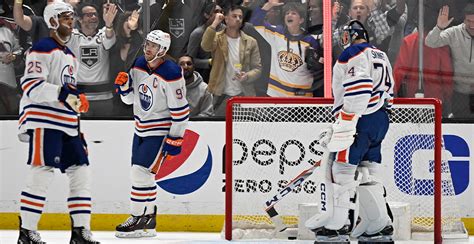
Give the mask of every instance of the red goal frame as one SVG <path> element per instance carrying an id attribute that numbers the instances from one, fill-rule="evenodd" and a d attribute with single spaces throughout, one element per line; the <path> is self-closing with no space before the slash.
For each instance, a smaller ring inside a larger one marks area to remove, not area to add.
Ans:
<path id="1" fill-rule="evenodd" d="M 226 128 L 225 167 L 225 175 L 226 179 L 225 184 L 225 239 L 232 240 L 232 192 L 233 188 L 232 159 L 232 146 L 228 146 L 233 144 L 232 121 L 233 115 L 232 110 L 233 104 L 240 104 L 263 103 L 269 104 L 273 103 L 282 104 L 332 104 L 334 99 L 326 98 L 284 98 L 262 97 L 235 97 L 228 100 L 226 110 Z M 441 122 L 442 108 L 440 99 L 428 98 L 394 98 L 394 104 L 407 105 L 433 105 L 435 114 L 434 121 L 434 137 L 435 141 L 434 146 L 434 230 L 434 243 L 442 243 L 441 212 L 441 170 L 442 129 Z"/>

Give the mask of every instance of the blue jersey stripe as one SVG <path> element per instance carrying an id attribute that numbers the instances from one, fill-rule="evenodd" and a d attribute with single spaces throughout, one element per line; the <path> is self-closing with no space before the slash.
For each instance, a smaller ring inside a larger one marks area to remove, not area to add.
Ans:
<path id="1" fill-rule="evenodd" d="M 22 113 L 21 112 L 20 117 L 23 115 L 24 111 L 30 108 L 36 108 L 41 109 L 48 110 L 56 112 L 64 113 L 65 114 L 77 116 L 78 115 L 74 112 L 73 111 L 60 109 L 47 106 L 43 105 L 31 104 L 24 107 Z"/>
<path id="2" fill-rule="evenodd" d="M 157 188 L 156 186 L 150 187 L 138 187 L 132 186 L 133 191 L 134 190 L 141 191 L 147 191 L 156 190 Z"/>
<path id="3" fill-rule="evenodd" d="M 77 128 L 77 125 L 70 125 L 53 121 L 48 120 L 44 119 L 34 118 L 26 118 L 22 123 L 21 125 L 25 124 L 28 121 L 43 123 L 50 124 L 57 126 L 69 128 L 73 129 Z"/>
<path id="4" fill-rule="evenodd" d="M 175 122 L 179 122 L 184 121 L 188 119 L 189 115 L 186 115 L 186 116 L 179 119 L 177 119 L 173 118 L 172 121 Z"/>
<path id="5" fill-rule="evenodd" d="M 45 201 L 46 199 L 47 198 L 31 194 L 27 192 L 21 192 L 21 195 L 24 196 L 35 199 Z"/>
<path id="6" fill-rule="evenodd" d="M 363 80 L 358 80 L 350 82 L 343 84 L 343 87 L 346 87 L 354 85 L 359 85 L 361 83 L 367 83 L 372 84 L 372 80 L 368 79 L 361 79 Z"/>
<path id="7" fill-rule="evenodd" d="M 85 197 L 70 197 L 72 198 L 68 198 L 67 201 L 91 201 L 91 198 Z"/>
<path id="8" fill-rule="evenodd" d="M 145 120 L 147 121 L 143 120 L 143 122 L 139 117 L 135 115 L 134 118 L 140 122 L 141 123 L 145 124 L 145 123 L 162 122 L 168 122 L 173 118 L 169 117 L 159 119 Z"/>
<path id="9" fill-rule="evenodd" d="M 31 87 L 28 91 L 26 95 L 29 97 L 30 97 L 30 92 L 44 82 L 44 80 L 40 80 L 42 81 L 38 82 Z"/>
<path id="10" fill-rule="evenodd" d="M 367 94 L 371 95 L 371 90 L 363 90 L 365 91 L 360 91 L 347 93 L 343 96 L 345 97 L 354 96 L 365 94 Z"/>
<path id="11" fill-rule="evenodd" d="M 172 111 L 178 111 L 183 110 L 187 108 L 189 108 L 189 104 L 187 104 L 183 106 L 178 108 L 168 108 Z"/>
<path id="12" fill-rule="evenodd" d="M 39 214 L 43 213 L 42 212 L 41 210 L 31 209 L 33 208 L 23 207 L 23 205 L 20 209 L 20 210 L 25 211 L 31 212 Z"/>
<path id="13" fill-rule="evenodd" d="M 170 130 L 169 126 L 168 128 L 153 128 L 142 130 L 135 128 L 136 131 L 142 133 L 152 131 L 168 131 Z"/>
<path id="14" fill-rule="evenodd" d="M 91 211 L 89 210 L 76 210 L 74 211 L 70 211 L 70 213 L 69 211 L 70 215 L 81 214 L 91 214 Z"/>

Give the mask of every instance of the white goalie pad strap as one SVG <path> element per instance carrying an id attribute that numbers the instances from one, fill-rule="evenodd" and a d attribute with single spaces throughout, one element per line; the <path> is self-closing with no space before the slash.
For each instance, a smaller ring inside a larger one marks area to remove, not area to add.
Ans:
<path id="1" fill-rule="evenodd" d="M 354 136 L 356 133 L 356 127 L 358 120 L 358 116 L 354 114 L 347 113 L 343 111 L 341 111 L 338 116 L 335 123 L 332 126 L 333 132 L 330 140 L 328 144 L 327 142 L 327 147 L 329 151 L 334 152 L 338 152 L 346 149 L 350 147 L 354 141 Z"/>
<path id="2" fill-rule="evenodd" d="M 370 173 L 370 169 L 367 167 L 363 166 L 359 166 L 357 169 L 360 174 L 362 175 L 360 184 L 375 183 L 380 183 L 380 181 Z"/>
<path id="3" fill-rule="evenodd" d="M 361 185 L 357 187 L 357 192 L 359 200 L 359 216 L 361 220 L 356 226 L 352 232 L 351 236 L 356 237 L 360 236 L 364 233 L 371 235 L 381 231 L 387 226 L 392 224 L 391 220 L 388 214 L 386 203 L 384 195 L 384 188 L 382 184 L 373 182 L 375 183 Z"/>

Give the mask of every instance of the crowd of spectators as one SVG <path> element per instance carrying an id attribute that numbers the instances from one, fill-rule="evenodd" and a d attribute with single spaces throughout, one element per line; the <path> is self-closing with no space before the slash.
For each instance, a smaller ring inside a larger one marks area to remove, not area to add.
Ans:
<path id="1" fill-rule="evenodd" d="M 119 72 L 128 70 L 135 58 L 143 54 L 143 25 L 145 17 L 149 17 L 150 29 L 159 29 L 171 34 L 171 46 L 166 58 L 179 64 L 183 69 L 192 117 L 208 118 L 225 116 L 225 101 L 234 96 L 259 96 L 292 97 L 299 96 L 322 97 L 324 86 L 323 71 L 324 63 L 322 44 L 323 0 L 152 0 L 150 6 L 144 6 L 139 0 L 64 0 L 75 8 L 76 27 L 67 45 L 75 54 L 79 61 L 78 87 L 84 91 L 91 102 L 89 112 L 83 117 L 132 117 L 132 109 L 121 102 L 113 87 L 113 80 Z M 368 31 L 371 43 L 387 53 L 394 68 L 393 72 L 396 97 L 434 97 L 443 100 L 443 118 L 474 119 L 474 0 L 432 0 L 424 2 L 422 24 L 418 15 L 418 1 L 400 0 L 331 0 L 333 61 L 343 51 L 339 43 L 341 28 L 348 20 L 356 19 L 363 23 Z M 49 31 L 42 17 L 43 8 L 53 0 L 5 0 L 0 7 L 0 115 L 17 115 L 19 99 L 22 93 L 18 83 L 25 69 L 25 55 L 35 42 L 48 35 Z M 149 8 L 151 16 L 144 16 L 144 8 Z M 422 35 L 417 30 L 421 23 L 424 30 Z M 423 49 L 418 45 L 422 37 Z"/>

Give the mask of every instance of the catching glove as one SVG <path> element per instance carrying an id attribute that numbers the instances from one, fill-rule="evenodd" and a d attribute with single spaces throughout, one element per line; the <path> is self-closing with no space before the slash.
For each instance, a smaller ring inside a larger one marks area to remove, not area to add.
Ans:
<path id="1" fill-rule="evenodd" d="M 181 137 L 172 137 L 168 136 L 165 140 L 165 145 L 164 143 L 162 151 L 164 154 L 171 155 L 171 156 L 178 155 L 181 151 L 181 147 L 183 140 Z"/>
<path id="2" fill-rule="evenodd" d="M 128 73 L 124 72 L 119 72 L 115 80 L 115 85 L 114 83 L 116 93 L 120 94 L 121 95 L 126 95 L 133 90 L 132 89 L 130 86 L 129 78 Z"/>
<path id="3" fill-rule="evenodd" d="M 354 139 L 356 132 L 356 127 L 358 119 L 358 115 L 351 113 L 347 113 L 341 110 L 336 121 L 332 126 L 333 132 L 330 140 L 327 145 L 328 150 L 331 152 L 338 152 L 346 149 L 350 147 L 354 141 Z"/>
<path id="4" fill-rule="evenodd" d="M 85 95 L 78 90 L 74 85 L 70 84 L 64 84 L 60 89 L 58 97 L 58 100 L 67 108 L 77 113 L 84 113 L 88 111 L 89 107 L 89 103 Z"/>

